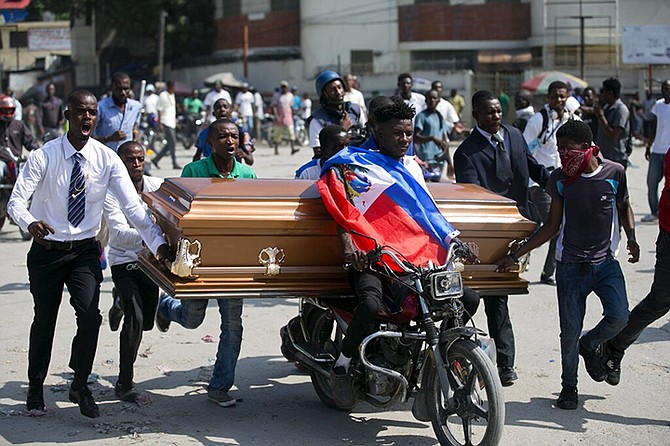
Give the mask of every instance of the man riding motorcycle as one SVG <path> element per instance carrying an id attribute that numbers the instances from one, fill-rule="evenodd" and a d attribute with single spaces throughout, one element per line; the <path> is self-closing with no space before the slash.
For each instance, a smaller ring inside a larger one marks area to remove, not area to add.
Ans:
<path id="1" fill-rule="evenodd" d="M 358 105 L 344 100 L 344 80 L 337 72 L 329 70 L 323 72 L 316 78 L 315 87 L 321 105 L 320 109 L 315 112 L 308 119 L 309 142 L 314 151 L 315 157 L 320 156 L 318 136 L 323 128 L 330 124 L 340 125 L 349 133 L 351 140 L 351 145 L 359 147 L 365 138 L 364 128 L 365 120 Z"/>
<path id="2" fill-rule="evenodd" d="M 20 158 L 24 147 L 29 151 L 36 149 L 38 145 L 28 127 L 21 121 L 15 119 L 16 109 L 13 98 L 4 95 L 0 97 L 0 139 L 2 146 L 0 153 L 0 172 L 3 178 L 6 174 L 7 162 L 14 162 L 6 151 L 5 147 L 10 148 L 13 155 L 12 158 Z"/>
<path id="3" fill-rule="evenodd" d="M 351 264 L 350 281 L 358 299 L 358 304 L 342 343 L 342 350 L 331 371 L 333 399 L 338 406 L 350 407 L 356 402 L 349 366 L 359 347 L 382 308 L 383 289 L 390 284 L 381 275 L 369 268 L 370 262 L 366 253 L 371 249 L 370 238 L 391 246 L 406 254 L 413 264 L 424 264 L 430 261 L 436 264 L 444 263 L 450 243 L 463 243 L 455 239 L 459 234 L 440 213 L 428 191 L 420 168 L 413 158 L 405 155 L 412 138 L 414 109 L 398 99 L 374 111 L 379 149 L 379 153 L 351 147 L 340 152 L 325 163 L 322 176 L 317 184 L 326 208 L 337 223 L 346 263 Z M 480 296 L 467 288 L 462 298 L 466 312 L 465 319 L 476 312 Z M 371 197 L 370 190 L 383 191 L 375 197 Z M 392 295 L 403 292 L 390 287 Z M 472 252 L 478 251 L 473 244 Z M 401 207 L 406 212 L 398 212 Z"/>
<path id="4" fill-rule="evenodd" d="M 2 146 L 0 148 L 0 228 L 3 227 L 7 217 L 7 204 L 17 178 L 19 170 L 19 163 L 22 159 L 22 154 L 24 146 L 29 151 L 39 147 L 26 124 L 22 121 L 15 119 L 16 111 L 16 107 L 13 99 L 9 96 L 4 95 L 0 97 L 0 138 Z M 27 233 L 22 232 L 22 237 L 26 240 L 30 237 Z"/>

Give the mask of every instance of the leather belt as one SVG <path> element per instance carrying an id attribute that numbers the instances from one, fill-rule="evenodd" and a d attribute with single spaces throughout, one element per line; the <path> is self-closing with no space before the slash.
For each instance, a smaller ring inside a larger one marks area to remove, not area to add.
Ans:
<path id="1" fill-rule="evenodd" d="M 76 248 L 96 241 L 95 237 L 85 239 L 81 240 L 65 241 L 57 241 L 47 240 L 36 238 L 33 239 L 35 243 L 45 247 L 47 250 L 51 250 L 70 251 Z"/>

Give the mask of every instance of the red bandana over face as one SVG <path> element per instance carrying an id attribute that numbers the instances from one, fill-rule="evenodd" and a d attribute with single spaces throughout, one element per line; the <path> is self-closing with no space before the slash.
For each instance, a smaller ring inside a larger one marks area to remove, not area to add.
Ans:
<path id="1" fill-rule="evenodd" d="M 559 153 L 562 165 L 562 169 L 568 177 L 576 179 L 576 177 L 582 173 L 591 160 L 592 156 L 597 156 L 600 150 L 597 145 L 594 145 L 584 150 L 560 150 Z"/>

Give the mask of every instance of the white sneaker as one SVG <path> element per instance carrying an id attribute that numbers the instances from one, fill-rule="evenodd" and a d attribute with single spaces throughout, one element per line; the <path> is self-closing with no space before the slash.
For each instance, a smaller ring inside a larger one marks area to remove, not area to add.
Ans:
<path id="1" fill-rule="evenodd" d="M 658 220 L 658 216 L 653 214 L 648 214 L 643 217 L 642 216 L 641 222 L 647 223 L 650 222 L 654 222 Z"/>

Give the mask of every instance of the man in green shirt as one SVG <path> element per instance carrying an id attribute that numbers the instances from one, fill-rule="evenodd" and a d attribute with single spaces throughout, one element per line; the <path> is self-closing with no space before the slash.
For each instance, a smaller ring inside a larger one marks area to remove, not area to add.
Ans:
<path id="1" fill-rule="evenodd" d="M 240 350 L 242 338 L 242 313 L 243 303 L 242 299 L 217 299 L 221 321 L 221 330 L 216 359 L 211 379 L 207 389 L 209 400 L 223 407 L 235 406 L 237 400 L 228 393 L 233 384 L 236 365 Z M 186 165 L 182 172 L 182 177 L 212 178 L 257 178 L 252 168 L 236 161 L 234 155 L 239 143 L 239 129 L 233 122 L 225 118 L 221 118 L 212 123 L 209 128 L 208 142 L 214 150 L 210 156 Z M 190 299 L 180 300 L 163 294 L 161 298 L 156 316 L 156 324 L 160 331 L 167 331 L 172 320 L 189 329 L 194 329 L 202 325 L 208 303 L 207 299 Z"/>
<path id="2" fill-rule="evenodd" d="M 200 100 L 199 95 L 199 91 L 196 89 L 194 89 L 190 97 L 186 97 L 183 101 L 184 108 L 187 114 L 199 114 L 204 108 L 204 103 Z"/>

